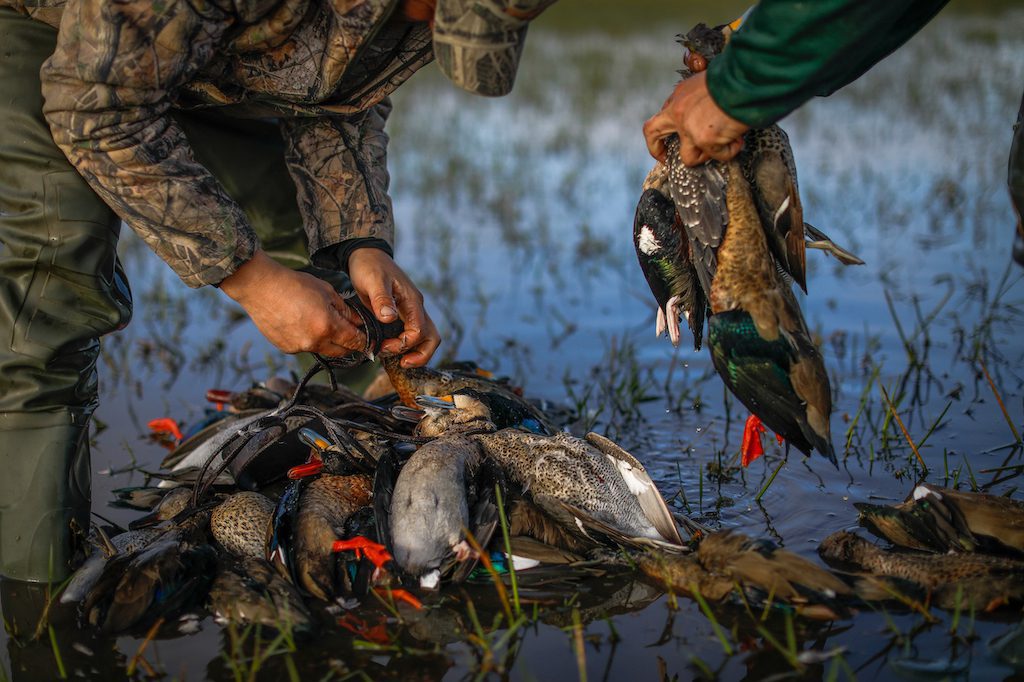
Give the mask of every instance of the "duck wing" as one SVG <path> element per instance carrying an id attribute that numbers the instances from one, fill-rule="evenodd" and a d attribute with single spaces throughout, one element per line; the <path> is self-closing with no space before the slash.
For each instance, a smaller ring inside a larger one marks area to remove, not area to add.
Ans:
<path id="1" fill-rule="evenodd" d="M 666 164 L 669 170 L 669 189 L 684 230 L 690 242 L 691 260 L 705 297 L 709 297 L 716 268 L 716 251 L 721 243 L 729 218 L 726 200 L 727 179 L 720 162 L 710 161 L 693 169 L 684 165 L 679 156 L 680 143 L 677 134 L 666 138 Z"/>
<path id="2" fill-rule="evenodd" d="M 752 130 L 746 134 L 741 159 L 744 174 L 749 183 L 769 246 L 775 259 L 785 271 L 806 292 L 806 275 L 804 225 L 794 160 L 788 137 L 780 127 L 773 125 L 766 128 Z"/>
<path id="3" fill-rule="evenodd" d="M 666 542 L 682 545 L 683 541 L 672 515 L 663 497 L 641 462 L 628 452 L 609 439 L 597 433 L 591 432 L 585 435 L 586 441 L 609 459 L 615 466 L 630 490 L 636 497 L 645 516 L 654 526 Z"/>

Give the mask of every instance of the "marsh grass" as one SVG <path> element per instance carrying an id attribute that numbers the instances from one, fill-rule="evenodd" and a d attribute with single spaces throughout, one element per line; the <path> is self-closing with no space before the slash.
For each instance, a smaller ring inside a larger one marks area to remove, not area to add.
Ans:
<path id="1" fill-rule="evenodd" d="M 971 13 L 963 3 L 862 80 L 828 99 L 814 102 L 784 121 L 797 153 L 806 217 L 869 261 L 864 268 L 844 269 L 815 253 L 808 257 L 812 293 L 802 302 L 809 324 L 820 334 L 834 393 L 833 438 L 843 451 L 839 473 L 817 455 L 806 460 L 766 442 L 765 464 L 744 472 L 735 466 L 741 410 L 723 391 L 707 356 L 651 337 L 654 305 L 634 259 L 630 237 L 638 186 L 651 163 L 637 131 L 674 82 L 679 56 L 671 37 L 694 22 L 744 10 L 705 2 L 684 8 L 648 0 L 639 5 L 601 1 L 583 10 L 559 2 L 533 30 L 515 94 L 502 101 L 478 101 L 447 90 L 435 72 L 420 74 L 398 93 L 391 125 L 393 194 L 399 227 L 398 258 L 426 292 L 428 307 L 446 336 L 445 357 L 477 359 L 553 405 L 568 407 L 572 431 L 598 430 L 621 442 L 642 460 L 674 508 L 710 526 L 775 538 L 811 560 L 822 536 L 855 523 L 854 501 L 899 501 L 918 480 L 1021 497 L 1024 306 L 1019 271 L 1006 265 L 1011 227 L 1004 187 L 1006 145 L 1024 77 L 1017 38 L 1024 30 L 1024 13 L 993 3 Z M 83 669 L 122 679 L 135 652 L 142 651 L 132 675 L 160 678 L 266 679 L 583 678 L 703 679 L 808 675 L 829 679 L 891 679 L 898 661 L 970 661 L 978 678 L 1013 674 L 983 644 L 1006 631 L 1006 623 L 966 606 L 948 614 L 902 596 L 825 628 L 764 607 L 671 595 L 645 601 L 634 596 L 650 586 L 607 584 L 601 578 L 527 586 L 528 572 L 444 593 L 420 615 L 370 599 L 359 608 L 378 616 L 387 638 L 375 643 L 328 624 L 312 643 L 204 621 L 204 632 L 186 638 L 89 641 L 89 649 L 121 653 L 81 658 L 72 644 L 80 633 L 47 622 L 40 641 L 9 643 L 8 661 L 39 650 L 70 678 Z M 195 413 L 205 388 L 236 388 L 298 367 L 266 346 L 218 292 L 192 293 L 168 276 L 134 237 L 125 236 L 122 251 L 138 292 L 135 321 L 124 333 L 103 339 L 103 430 L 95 433 L 94 457 L 117 475 L 95 479 L 97 500 L 163 455 L 145 436 L 149 418 Z M 640 28 L 645 11 L 673 19 Z"/>

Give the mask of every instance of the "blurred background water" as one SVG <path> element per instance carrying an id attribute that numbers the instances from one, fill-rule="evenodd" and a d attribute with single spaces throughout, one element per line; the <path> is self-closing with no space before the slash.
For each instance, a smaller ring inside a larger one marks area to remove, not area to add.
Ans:
<path id="1" fill-rule="evenodd" d="M 835 393 L 832 431 L 842 467 L 775 448 L 745 471 L 736 463 L 745 412 L 714 375 L 708 355 L 653 337 L 655 305 L 636 262 L 631 241 L 633 213 L 643 177 L 651 166 L 640 128 L 672 89 L 681 54 L 673 38 L 699 21 L 725 23 L 745 10 L 745 2 L 604 2 L 558 3 L 533 25 L 516 87 L 509 97 L 491 101 L 456 92 L 432 66 L 400 89 L 390 123 L 392 188 L 399 230 L 396 258 L 426 293 L 428 309 L 446 337 L 439 356 L 476 360 L 524 386 L 526 393 L 578 411 L 576 427 L 608 433 L 642 460 L 677 509 L 710 524 L 769 538 L 815 561 L 817 543 L 832 531 L 856 526 L 855 501 L 902 499 L 924 475 L 880 396 L 884 384 L 912 438 L 920 443 L 930 482 L 1020 496 L 1021 453 L 984 374 L 988 370 L 1017 429 L 1022 420 L 1022 272 L 1009 259 L 1013 223 L 1005 185 L 1006 158 L 1024 80 L 1024 11 L 1016 3 L 955 1 L 915 39 L 856 83 L 826 99 L 815 100 L 782 122 L 795 149 L 806 219 L 868 261 L 864 267 L 844 268 L 819 252 L 809 252 L 805 316 L 820 341 Z M 637 584 L 595 587 L 583 624 L 588 679 L 719 676 L 725 679 L 764 679 L 770 675 L 878 679 L 1007 678 L 1014 673 L 995 642 L 1020 626 L 1020 616 L 942 615 L 932 624 L 918 614 L 865 612 L 827 627 L 798 625 L 793 647 L 833 655 L 793 662 L 738 609 L 715 610 L 735 648 L 725 652 L 708 618 L 688 599 L 672 600 Z M 127 330 L 105 340 L 94 454 L 94 510 L 123 521 L 124 512 L 103 508 L 112 488 L 141 482 L 140 474 L 102 475 L 135 464 L 154 470 L 164 451 L 147 439 L 146 421 L 169 415 L 185 422 L 201 413 L 206 388 L 242 389 L 253 381 L 298 369 L 295 360 L 275 352 L 217 289 L 190 291 L 130 233 L 121 246 L 136 298 L 136 318 Z M 361 651 L 341 629 L 301 649 L 293 656 L 304 680 L 355 675 L 463 679 L 481 671 L 481 649 L 463 638 L 424 642 L 419 654 Z M 505 676 L 517 679 L 565 679 L 581 675 L 570 626 L 540 620 L 505 644 Z M 151 643 L 146 654 L 167 677 L 239 679 L 229 662 L 230 639 L 208 620 L 198 634 Z M 60 630 L 55 639 L 84 675 L 121 675 L 139 640 L 90 640 L 88 657 L 72 646 L 81 633 Z M 30 648 L 9 640 L 6 662 L 18 672 Z M 45 680 L 51 672 L 44 654 L 23 673 Z M 280 661 L 268 662 L 267 676 L 283 674 Z"/>

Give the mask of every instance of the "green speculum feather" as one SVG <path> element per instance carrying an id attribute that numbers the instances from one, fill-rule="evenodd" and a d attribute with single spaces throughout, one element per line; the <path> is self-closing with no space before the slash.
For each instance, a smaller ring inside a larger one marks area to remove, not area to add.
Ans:
<path id="1" fill-rule="evenodd" d="M 788 381 L 788 371 L 792 361 L 792 350 L 781 336 L 774 341 L 768 341 L 761 337 L 750 315 L 741 311 L 726 311 L 712 316 L 709 325 L 709 339 L 712 350 L 728 367 L 732 376 L 737 365 L 763 364 L 777 374 L 778 378 Z"/>

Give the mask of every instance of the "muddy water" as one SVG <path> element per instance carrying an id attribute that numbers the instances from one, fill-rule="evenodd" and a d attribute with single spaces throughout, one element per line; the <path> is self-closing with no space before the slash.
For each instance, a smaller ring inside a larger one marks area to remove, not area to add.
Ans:
<path id="1" fill-rule="evenodd" d="M 638 127 L 674 83 L 675 34 L 701 19 L 726 20 L 734 11 L 660 8 L 658 25 L 601 11 L 576 21 L 577 8 L 557 9 L 534 28 L 515 94 L 502 100 L 480 100 L 454 93 L 433 71 L 419 75 L 399 94 L 391 126 L 392 186 L 400 232 L 397 257 L 426 291 L 428 307 L 447 337 L 443 354 L 476 359 L 525 385 L 528 393 L 577 410 L 576 428 L 592 427 L 618 439 L 644 461 L 677 509 L 709 524 L 772 539 L 816 561 L 816 543 L 833 530 L 855 527 L 854 501 L 902 499 L 919 479 L 1021 496 L 1019 469 L 989 471 L 1023 462 L 982 368 L 988 369 L 1018 430 L 1022 423 L 1021 355 L 1024 350 L 1020 273 L 1008 260 L 1012 224 L 1005 189 L 1005 158 L 1024 80 L 1024 12 L 997 4 L 978 11 L 962 1 L 864 79 L 827 99 L 814 101 L 785 121 L 796 154 L 807 219 L 862 256 L 867 266 L 845 269 L 818 252 L 808 254 L 810 294 L 803 302 L 808 322 L 819 336 L 836 395 L 832 429 L 842 466 L 776 449 L 744 471 L 735 464 L 745 410 L 725 395 L 706 355 L 653 338 L 654 307 L 630 245 L 633 208 L 649 162 Z M 1020 615 L 942 614 L 931 624 L 918 614 L 867 612 L 828 626 L 797 622 L 792 646 L 834 658 L 794 664 L 771 643 L 787 641 L 784 617 L 761 624 L 739 607 L 714 610 L 729 649 L 716 636 L 711 620 L 687 599 L 672 600 L 639 583 L 605 576 L 583 582 L 576 605 L 587 679 L 720 676 L 724 679 L 762 679 L 773 674 L 845 679 L 1003 678 L 1013 674 L 991 643 L 1020 625 Z M 295 365 L 269 348 L 216 290 L 189 292 L 133 238 L 122 245 L 137 299 L 136 319 L 128 331 L 106 341 L 94 460 L 96 509 L 116 520 L 127 516 L 102 506 L 112 488 L 141 483 L 141 474 L 102 475 L 100 470 L 156 466 L 163 452 L 145 438 L 147 420 L 157 417 L 195 418 L 207 387 L 237 388 Z M 569 590 L 544 595 L 549 609 L 502 641 L 502 630 L 489 634 L 493 656 L 465 636 L 473 629 L 467 603 L 476 604 L 486 631 L 498 608 L 488 586 L 448 595 L 427 614 L 408 615 L 396 648 L 367 648 L 341 627 L 266 663 L 267 679 L 286 674 L 290 664 L 304 680 L 355 675 L 459 679 L 475 676 L 486 659 L 515 679 L 569 679 L 580 676 Z M 159 639 L 148 646 L 145 660 L 167 677 L 234 679 L 230 636 L 207 619 L 197 634 Z M 71 627 L 53 633 L 67 668 L 95 678 L 124 676 L 139 639 L 97 640 Z M 8 642 L 6 662 L 24 679 L 48 679 L 55 671 L 51 647 Z M 885 385 L 929 469 L 926 477 L 883 404 L 879 384 Z"/>

